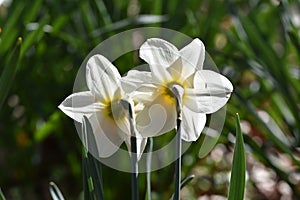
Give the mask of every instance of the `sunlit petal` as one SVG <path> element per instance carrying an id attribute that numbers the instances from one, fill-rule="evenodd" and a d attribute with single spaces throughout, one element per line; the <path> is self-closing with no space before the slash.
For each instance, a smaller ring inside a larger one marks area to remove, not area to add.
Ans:
<path id="1" fill-rule="evenodd" d="M 104 107 L 102 103 L 98 102 L 95 101 L 95 98 L 90 91 L 85 91 L 87 92 L 83 92 L 75 93 L 67 97 L 58 107 L 67 115 L 76 121 L 81 123 L 82 121 L 83 115 L 90 116 L 91 114 L 100 110 Z"/>
<path id="2" fill-rule="evenodd" d="M 157 136 L 167 132 L 175 128 L 176 116 L 175 102 L 169 97 L 165 95 L 158 95 L 151 103 L 147 104 L 143 110 L 137 114 L 136 120 L 137 126 L 137 128 L 140 134 L 144 137 L 148 137 Z"/>
<path id="3" fill-rule="evenodd" d="M 121 78 L 121 85 L 123 89 L 126 93 L 130 93 L 134 91 L 140 87 L 144 84 L 151 83 L 152 81 L 151 72 L 134 70 L 130 70 L 127 74 L 127 75 Z"/>
<path id="4" fill-rule="evenodd" d="M 123 143 L 124 139 L 120 137 L 121 131 L 117 125 L 116 125 L 115 121 L 110 118 L 107 117 L 105 113 L 101 112 L 100 112 L 93 114 L 89 119 L 92 126 L 94 135 L 96 140 L 96 143 L 97 147 L 93 147 L 94 146 L 89 146 L 89 150 L 93 151 L 94 153 L 96 148 L 97 148 L 99 157 L 105 158 L 110 156 L 116 152 L 119 148 L 122 143 Z"/>
<path id="5" fill-rule="evenodd" d="M 194 72 L 196 70 L 202 70 L 205 57 L 205 47 L 202 41 L 197 38 L 190 43 L 186 46 L 180 50 L 180 53 L 183 61 L 182 61 L 184 66 L 186 65 L 194 68 Z M 186 69 L 189 70 L 189 68 Z M 193 71 L 190 72 L 193 73 Z M 186 72 L 184 73 L 189 73 L 187 72 Z"/>
<path id="6" fill-rule="evenodd" d="M 104 102 L 114 97 L 115 92 L 120 86 L 120 80 L 121 78 L 119 73 L 115 66 L 108 60 L 103 56 L 101 55 L 94 55 L 88 60 L 86 68 L 86 79 L 89 90 L 101 101 Z"/>
<path id="7" fill-rule="evenodd" d="M 188 107 L 184 106 L 183 109 L 183 119 L 181 123 L 182 129 L 182 139 L 188 142 L 195 141 L 198 139 L 202 131 L 205 126 L 206 120 L 206 114 L 193 112 Z"/>
<path id="8" fill-rule="evenodd" d="M 151 64 L 158 64 L 164 66 L 168 66 L 174 62 L 179 56 L 180 55 L 178 49 L 172 44 L 162 39 L 156 38 L 151 38 L 146 41 L 140 48 L 140 57 L 148 63 Z"/>
<path id="9" fill-rule="evenodd" d="M 128 95 L 133 99 L 133 100 L 144 103 L 145 105 L 145 103 L 153 101 L 158 95 L 160 95 L 158 87 L 152 84 L 144 84 Z"/>
<path id="10" fill-rule="evenodd" d="M 167 70 L 171 76 L 173 78 L 170 81 L 176 80 L 177 81 L 183 82 L 187 76 L 186 75 L 184 72 L 185 71 L 183 65 L 182 60 L 180 57 L 172 63 L 167 69 Z"/>
<path id="11" fill-rule="evenodd" d="M 178 49 L 175 46 L 168 42 L 164 40 L 156 38 L 151 38 L 153 39 L 149 39 L 141 46 L 140 51 L 140 57 L 148 63 L 151 69 L 153 81 L 158 83 L 161 82 L 172 80 L 172 77 L 166 69 L 168 67 L 180 56 Z"/>
<path id="12" fill-rule="evenodd" d="M 190 88 L 186 89 L 185 93 L 184 102 L 190 109 L 196 112 L 204 113 L 209 114 L 217 111 L 225 105 L 229 99 L 230 96 L 233 89 L 231 82 L 227 78 L 222 75 L 212 71 L 208 70 L 200 70 L 195 74 L 194 81 L 194 88 Z"/>

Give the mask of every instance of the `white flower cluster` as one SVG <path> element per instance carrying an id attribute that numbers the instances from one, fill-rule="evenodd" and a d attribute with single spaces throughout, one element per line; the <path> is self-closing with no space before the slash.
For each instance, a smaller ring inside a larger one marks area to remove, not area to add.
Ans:
<path id="1" fill-rule="evenodd" d="M 99 148 L 99 157 L 108 157 L 115 153 L 124 141 L 130 150 L 130 138 L 132 134 L 132 121 L 136 130 L 134 135 L 137 139 L 137 154 L 139 158 L 146 145 L 147 137 L 151 137 L 163 134 L 175 128 L 177 116 L 174 87 L 179 88 L 183 93 L 181 101 L 182 118 L 182 139 L 186 141 L 194 141 L 198 139 L 206 123 L 206 115 L 215 112 L 224 106 L 227 102 L 233 89 L 231 82 L 225 77 L 213 71 L 203 69 L 203 65 L 205 57 L 205 48 L 203 43 L 199 39 L 195 39 L 185 47 L 180 50 L 170 43 L 164 40 L 156 38 L 150 38 L 140 48 L 139 53 L 140 57 L 149 64 L 150 71 L 142 71 L 132 70 L 128 72 L 126 76 L 121 77 L 117 69 L 111 62 L 101 55 L 94 55 L 88 60 L 86 68 L 86 80 L 89 91 L 75 93 L 69 96 L 58 106 L 64 113 L 82 124 L 83 116 L 87 116 L 92 126 L 97 145 Z M 124 106 L 124 102 L 128 102 L 129 107 L 133 109 L 130 117 L 128 109 Z"/>

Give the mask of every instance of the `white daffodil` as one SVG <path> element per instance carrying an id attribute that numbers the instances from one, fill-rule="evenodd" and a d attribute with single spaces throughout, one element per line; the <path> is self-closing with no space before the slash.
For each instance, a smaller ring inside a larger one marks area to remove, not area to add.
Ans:
<path id="1" fill-rule="evenodd" d="M 64 113 L 76 121 L 82 123 L 83 115 L 87 116 L 91 124 L 95 138 L 98 151 L 99 157 L 108 157 L 115 153 L 119 148 L 121 144 L 125 141 L 129 152 L 131 148 L 130 143 L 132 120 L 130 123 L 128 114 L 129 110 L 125 108 L 124 102 L 128 102 L 128 104 L 132 105 L 126 96 L 121 86 L 121 77 L 118 71 L 113 64 L 109 62 L 106 58 L 101 55 L 94 55 L 88 60 L 86 68 L 86 80 L 89 91 L 75 93 L 69 96 L 58 106 Z M 146 139 L 141 138 L 139 135 L 134 135 L 137 139 L 137 155 L 140 157 L 146 145 Z M 90 151 L 95 151 L 92 149 L 87 149 Z M 139 134 L 136 131 L 135 134 Z"/>
<path id="2" fill-rule="evenodd" d="M 195 39 L 185 47 L 180 50 L 170 43 L 161 39 L 153 38 L 148 40 L 140 47 L 140 57 L 148 63 L 152 73 L 133 71 L 123 80 L 128 80 L 124 85 L 131 85 L 131 89 L 133 98 L 144 103 L 144 109 L 136 116 L 137 127 L 140 133 L 145 137 L 149 137 L 162 134 L 175 128 L 177 115 L 176 111 L 174 93 L 173 88 L 181 88 L 183 92 L 182 102 L 182 139 L 186 141 L 195 141 L 200 135 L 206 123 L 206 115 L 215 112 L 224 106 L 228 100 L 233 89 L 231 82 L 225 77 L 211 70 L 203 70 L 203 65 L 205 57 L 205 49 L 203 44 L 199 39 Z"/>

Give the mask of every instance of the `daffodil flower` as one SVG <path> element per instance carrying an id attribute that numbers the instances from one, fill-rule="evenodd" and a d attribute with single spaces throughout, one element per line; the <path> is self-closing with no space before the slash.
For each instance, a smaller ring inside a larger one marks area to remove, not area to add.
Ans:
<path id="1" fill-rule="evenodd" d="M 137 127 L 140 133 L 145 137 L 150 137 L 162 134 L 175 128 L 177 115 L 176 110 L 176 105 L 173 88 L 181 88 L 183 92 L 182 101 L 182 139 L 186 141 L 195 141 L 200 135 L 206 123 L 206 115 L 217 111 L 225 105 L 228 100 L 233 89 L 231 82 L 225 76 L 210 70 L 204 70 L 203 65 L 205 57 L 205 49 L 204 45 L 199 39 L 195 39 L 185 47 L 180 50 L 170 43 L 164 40 L 156 38 L 152 38 L 147 40 L 140 48 L 140 57 L 150 65 L 151 72 L 132 72 L 125 77 L 131 84 L 131 89 L 133 98 L 144 103 L 144 109 L 136 116 Z M 162 121 L 163 115 L 167 115 L 163 125 L 157 131 L 157 121 Z M 158 106 L 163 109 L 153 110 L 153 108 Z"/>
<path id="2" fill-rule="evenodd" d="M 118 71 L 114 65 L 104 57 L 101 55 L 93 55 L 88 61 L 86 67 L 86 80 L 89 91 L 86 91 L 75 93 L 69 96 L 58 106 L 64 113 L 76 121 L 82 124 L 83 117 L 84 115 L 88 117 L 93 129 L 93 133 L 95 138 L 98 151 L 98 156 L 101 158 L 109 157 L 117 151 L 122 143 L 125 142 L 129 151 L 130 151 L 131 147 L 130 141 L 132 124 L 128 115 L 129 110 L 124 107 L 133 105 L 124 92 L 121 86 L 121 77 Z M 140 157 L 146 145 L 146 139 L 141 138 L 137 131 L 135 132 L 137 140 L 137 156 Z M 135 112 L 131 113 L 133 118 L 135 117 Z M 88 149 L 89 151 L 93 151 L 93 149 Z"/>

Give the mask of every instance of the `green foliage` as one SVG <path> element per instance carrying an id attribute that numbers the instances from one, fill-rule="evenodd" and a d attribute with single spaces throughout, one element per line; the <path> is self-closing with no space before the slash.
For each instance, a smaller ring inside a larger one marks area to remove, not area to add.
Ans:
<path id="1" fill-rule="evenodd" d="M 245 180 L 246 172 L 246 162 L 244 146 L 243 136 L 240 125 L 240 120 L 238 114 L 236 116 L 236 140 L 235 144 L 234 151 L 232 166 L 230 182 L 230 185 L 228 197 L 229 200 L 244 199 Z"/>
<path id="2" fill-rule="evenodd" d="M 1 200 L 5 200 L 5 197 L 0 187 L 0 198 Z"/>
<path id="3" fill-rule="evenodd" d="M 184 155 L 182 170 L 183 177 L 195 173 L 195 178 L 183 188 L 181 193 L 183 199 L 196 199 L 201 196 L 219 195 L 225 197 L 228 190 L 227 174 L 231 169 L 231 162 L 227 155 L 232 155 L 232 136 L 235 131 L 235 113 L 239 112 L 241 119 L 241 127 L 244 133 L 247 160 L 247 168 L 248 176 L 245 193 L 247 199 L 271 199 L 270 194 L 256 178 L 256 171 L 263 171 L 268 174 L 269 179 L 261 181 L 273 183 L 273 199 L 288 198 L 300 199 L 298 174 L 299 168 L 300 120 L 299 104 L 300 100 L 300 55 L 299 18 L 300 6 L 297 0 L 268 1 L 192 0 L 185 1 L 175 0 L 147 0 L 141 1 L 93 0 L 51 1 L 31 0 L 14 1 L 8 6 L 1 6 L 0 11 L 0 102 L 3 102 L 0 114 L 0 172 L 0 185 L 8 199 L 49 199 L 48 189 L 49 179 L 54 180 L 64 192 L 66 199 L 78 199 L 82 192 L 81 157 L 81 142 L 77 135 L 73 122 L 58 111 L 57 107 L 65 97 L 72 93 L 73 84 L 78 70 L 86 55 L 98 44 L 112 35 L 131 28 L 153 26 L 169 28 L 203 40 L 209 53 L 221 72 L 233 82 L 234 92 L 227 107 L 227 116 L 222 134 L 216 147 L 205 157 L 199 154 L 203 140 L 196 141 Z M 107 199 L 130 198 L 130 187 L 120 187 L 115 184 L 123 181 L 125 186 L 130 185 L 130 175 L 102 166 L 103 190 Z M 173 166 L 151 173 L 152 199 L 168 199 L 172 194 Z M 132 52 L 117 59 L 116 64 L 120 72 L 125 73 L 139 61 L 136 53 Z M 154 150 L 168 142 L 173 135 L 169 134 L 163 137 L 154 138 L 153 145 Z M 140 193 L 143 198 L 146 192 L 146 175 L 140 174 Z M 22 37 L 23 41 L 21 46 L 16 44 L 17 37 Z M 288 188 L 286 192 L 281 192 L 281 187 Z M 20 56 L 14 49 L 19 49 Z"/>
<path id="4" fill-rule="evenodd" d="M 49 190 L 52 198 L 54 200 L 64 200 L 64 198 L 61 192 L 57 186 L 54 182 L 50 182 L 49 186 Z"/>
<path id="5" fill-rule="evenodd" d="M 6 98 L 6 97 L 14 79 L 19 63 L 20 59 L 20 47 L 22 42 L 22 38 L 18 38 L 18 41 L 14 49 L 10 55 L 9 58 L 9 60 L 5 66 L 5 67 L 0 78 L 0 108 L 1 108 L 3 103 Z"/>
<path id="6" fill-rule="evenodd" d="M 89 140 L 90 139 L 85 139 L 85 145 L 83 148 L 83 156 L 82 160 L 83 172 L 84 194 L 84 199 L 90 199 L 103 200 L 104 198 L 102 175 L 100 162 L 96 159 L 88 152 L 87 151 L 85 146 L 90 145 L 92 145 L 87 143 L 91 141 L 95 143 L 95 139 L 94 139 L 93 135 L 93 131 L 90 123 L 87 117 L 85 115 L 84 117 L 82 128 L 83 139 L 84 138 L 88 138 L 86 137 L 92 136 L 93 138 Z"/>

